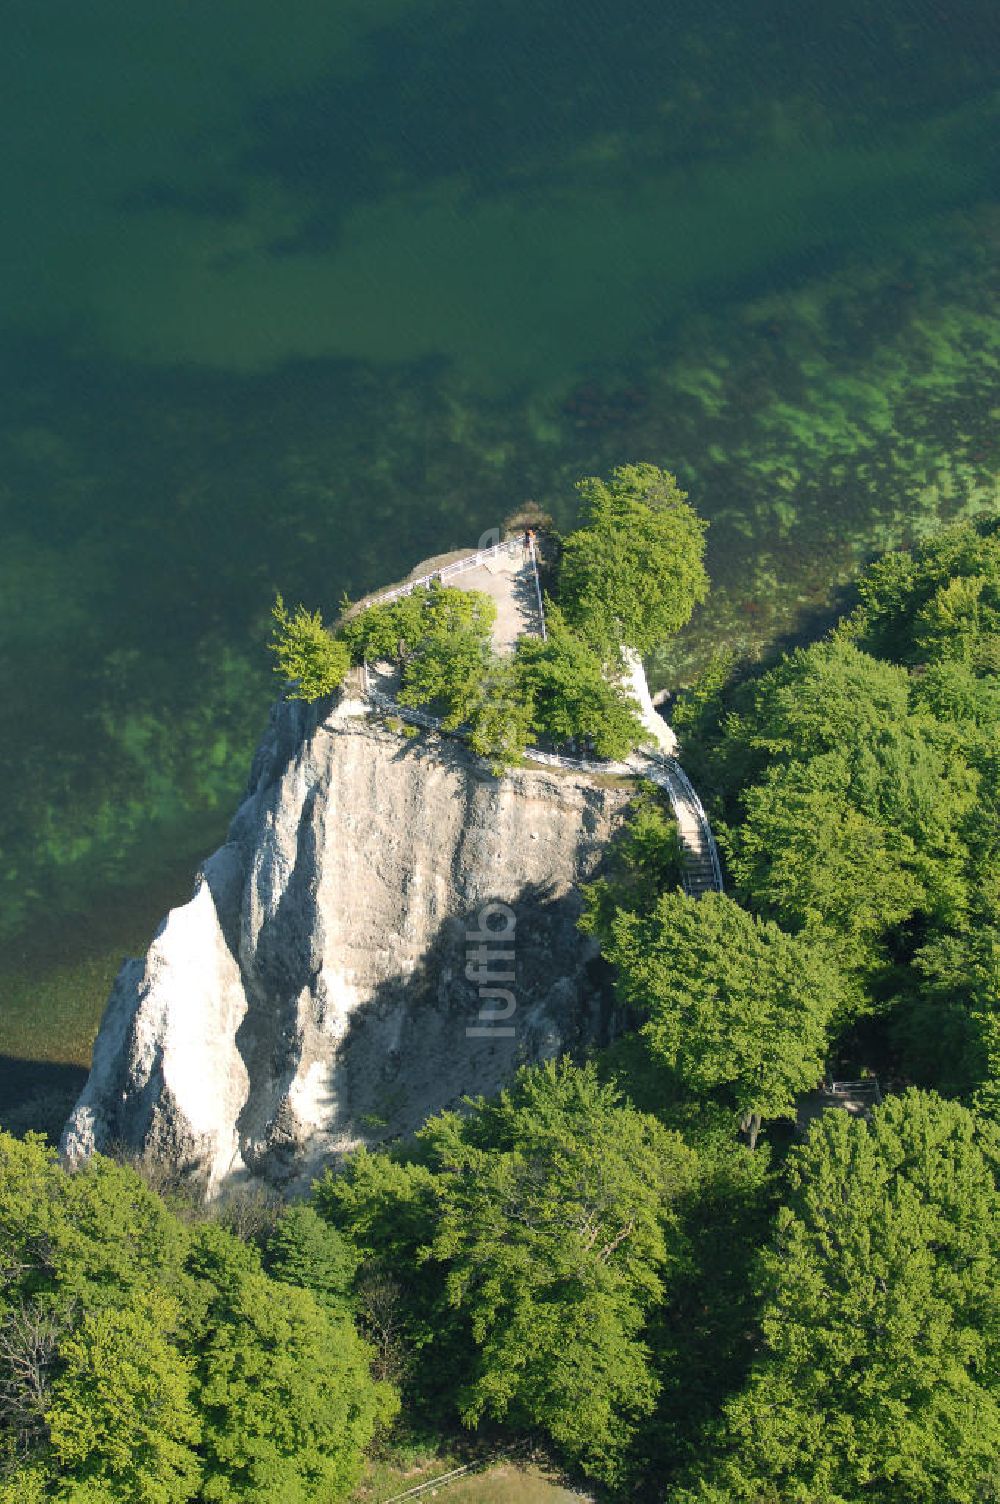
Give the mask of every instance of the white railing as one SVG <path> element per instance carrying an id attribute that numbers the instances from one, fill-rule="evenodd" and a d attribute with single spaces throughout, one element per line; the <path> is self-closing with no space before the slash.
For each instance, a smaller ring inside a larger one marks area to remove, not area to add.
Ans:
<path id="1" fill-rule="evenodd" d="M 537 750 L 529 747 L 524 750 L 525 759 L 544 766 L 553 766 L 584 773 L 634 777 L 645 776 L 665 789 L 676 814 L 684 806 L 694 814 L 710 861 L 714 891 L 724 892 L 724 884 L 720 858 L 712 829 L 700 798 L 680 764 L 674 759 L 647 753 L 643 759 L 626 762 L 585 760 Z M 368 687 L 368 699 L 377 709 L 432 730 L 440 730 L 441 719 L 414 708 L 402 706 L 390 696 Z M 366 682 L 369 676 L 365 664 Z"/>
<path id="2" fill-rule="evenodd" d="M 699 824 L 706 846 L 711 864 L 714 884 L 717 891 L 722 892 L 724 887 L 721 863 L 716 842 L 706 813 L 698 795 L 681 765 L 675 759 L 663 759 L 669 766 L 668 772 L 679 784 L 685 800 L 694 812 Z M 675 807 L 677 802 L 668 783 L 667 790 Z"/>
<path id="3" fill-rule="evenodd" d="M 402 1493 L 391 1497 L 383 1504 L 400 1504 L 436 1493 L 437 1489 L 474 1473 L 485 1471 L 504 1458 L 509 1456 L 522 1449 L 513 1445 L 501 1449 L 491 1457 L 460 1466 L 447 1472 L 421 1482 Z"/>
<path id="4" fill-rule="evenodd" d="M 824 1089 L 831 1095 L 841 1095 L 852 1097 L 874 1096 L 877 1101 L 881 1102 L 881 1094 L 880 1085 L 877 1077 L 869 1077 L 851 1081 L 830 1081 Z"/>
<path id="5" fill-rule="evenodd" d="M 533 536 L 529 532 L 528 537 L 528 546 L 535 586 L 541 636 L 543 642 L 547 641 L 547 632 L 537 559 Z"/>
<path id="6" fill-rule="evenodd" d="M 502 542 L 456 561 L 428 574 L 364 601 L 364 609 L 410 594 L 416 589 L 428 586 L 436 580 L 444 580 L 470 569 L 481 567 L 487 559 L 496 557 L 503 553 L 513 556 L 519 550 L 525 550 L 523 539 L 517 538 Z"/>
<path id="7" fill-rule="evenodd" d="M 593 773 L 605 773 L 626 776 L 635 776 L 636 768 L 624 762 L 602 761 L 593 761 L 571 758 L 557 754 L 542 752 L 529 747 L 525 749 L 524 757 L 541 764 L 561 767 L 569 770 Z"/>
<path id="8" fill-rule="evenodd" d="M 412 707 L 400 706 L 396 700 L 380 691 L 368 690 L 368 700 L 377 708 L 397 717 L 401 720 L 411 721 L 428 729 L 436 730 L 440 729 L 441 719 Z"/>

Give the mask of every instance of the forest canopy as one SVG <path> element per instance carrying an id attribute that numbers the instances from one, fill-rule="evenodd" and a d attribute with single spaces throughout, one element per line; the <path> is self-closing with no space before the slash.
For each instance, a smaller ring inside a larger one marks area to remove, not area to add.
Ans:
<path id="1" fill-rule="evenodd" d="M 302 1201 L 198 1205 L 152 1171 L 98 1157 L 71 1174 L 40 1139 L 0 1135 L 0 1504 L 300 1504 L 351 1497 L 369 1450 L 471 1435 L 490 1447 L 531 1440 L 576 1482 L 615 1504 L 979 1504 L 996 1498 L 1000 1464 L 1000 806 L 1000 523 L 957 524 L 864 572 L 854 608 L 822 639 L 761 663 L 721 653 L 674 706 L 682 757 L 709 808 L 725 862 L 726 893 L 687 896 L 673 815 L 656 788 L 643 789 L 584 899 L 581 927 L 596 941 L 616 1038 L 522 1070 L 495 1099 L 464 1099 L 400 1142 L 360 1149 L 329 1166 Z M 511 706 L 552 737 L 629 738 L 628 709 L 609 694 L 604 627 L 630 621 L 626 597 L 597 599 L 578 557 L 549 639 L 505 661 L 490 704 L 500 719 Z M 352 618 L 338 646 L 404 663 L 403 690 L 475 731 L 482 708 L 464 671 L 494 673 L 488 601 L 439 589 Z M 675 509 L 674 489 L 621 473 L 593 493 L 591 524 L 633 506 Z M 879 1084 L 866 1111 L 825 1110 L 817 1089 L 828 1074 Z M 699 593 L 693 532 L 673 515 L 692 548 L 674 599 Z M 638 614 L 620 642 L 643 640 Z M 503 733 L 483 722 L 484 747 Z"/>

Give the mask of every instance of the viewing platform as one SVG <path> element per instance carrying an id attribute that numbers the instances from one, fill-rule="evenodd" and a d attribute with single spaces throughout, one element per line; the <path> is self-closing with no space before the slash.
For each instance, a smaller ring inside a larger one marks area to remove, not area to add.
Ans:
<path id="1" fill-rule="evenodd" d="M 363 609 L 390 601 L 437 582 L 446 587 L 478 591 L 490 597 L 496 605 L 496 618 L 493 628 L 494 647 L 499 654 L 511 654 L 519 637 L 529 635 L 545 638 L 546 633 L 536 546 L 533 539 L 521 535 L 470 554 L 458 552 L 418 564 L 410 577 L 391 589 L 364 597 L 355 609 Z M 437 566 L 428 570 L 428 563 Z"/>
<path id="2" fill-rule="evenodd" d="M 571 757 L 529 746 L 523 754 L 528 761 L 579 772 L 647 778 L 666 792 L 676 817 L 682 853 L 685 889 L 692 897 L 725 890 L 721 865 L 710 823 L 695 790 L 675 757 L 676 736 L 654 707 L 639 654 L 624 650 L 624 687 L 648 733 L 648 744 L 620 763 Z M 359 611 L 395 600 L 438 582 L 446 588 L 482 591 L 496 603 L 493 644 L 497 653 L 511 655 L 520 636 L 530 635 L 546 639 L 546 628 L 534 533 L 526 532 L 473 554 L 454 553 L 422 562 L 401 584 L 365 597 L 352 609 Z M 388 712 L 428 730 L 439 730 L 441 720 L 430 712 L 398 705 L 401 671 L 396 662 L 365 662 L 355 673 L 342 713 Z"/>

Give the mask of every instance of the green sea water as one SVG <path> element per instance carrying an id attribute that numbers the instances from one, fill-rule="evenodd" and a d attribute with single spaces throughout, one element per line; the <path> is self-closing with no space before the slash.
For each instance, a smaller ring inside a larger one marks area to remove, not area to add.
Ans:
<path id="1" fill-rule="evenodd" d="M 718 638 L 765 645 L 818 621 L 858 562 L 947 518 L 996 507 L 996 6 L 983 0 L 845 0 L 819 7 L 783 0 L 506 0 L 490 6 L 402 0 L 152 6 L 135 0 L 8 0 L 0 52 L 0 674 L 4 721 L 0 760 L 0 1109 L 28 1093 L 85 1063 L 102 1002 L 123 951 L 143 948 L 160 913 L 187 896 L 195 862 L 223 837 L 272 693 L 264 646 L 273 591 L 333 610 L 343 590 L 358 594 L 430 554 L 473 541 L 528 495 L 571 523 L 574 477 L 642 458 L 676 469 L 709 521 L 713 598 L 683 638 L 655 659 L 657 683 L 680 683 Z"/>

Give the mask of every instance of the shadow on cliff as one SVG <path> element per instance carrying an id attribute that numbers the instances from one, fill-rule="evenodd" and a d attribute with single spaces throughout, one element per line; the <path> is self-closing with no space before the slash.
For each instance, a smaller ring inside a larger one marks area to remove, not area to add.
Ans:
<path id="1" fill-rule="evenodd" d="M 413 1132 L 427 1117 L 468 1095 L 493 1094 L 525 1063 L 607 1041 L 612 1031 L 612 1006 L 603 965 L 590 942 L 576 929 L 582 902 L 576 890 L 557 897 L 542 887 L 525 887 L 511 904 L 485 895 L 443 921 L 417 967 L 397 969 L 376 984 L 369 999 L 351 1011 L 345 1031 L 337 1044 L 323 1029 L 328 1010 L 335 1007 L 318 967 L 309 974 L 304 953 L 299 974 L 282 977 L 282 998 L 251 1007 L 237 1040 L 250 1077 L 247 1105 L 238 1125 L 242 1142 L 250 1141 L 247 1163 L 271 1180 L 307 1182 L 331 1156 L 357 1142 L 378 1143 Z M 313 1149 L 302 1143 L 303 1130 L 289 1109 L 288 1093 L 314 1030 L 320 1044 L 308 1094 L 319 1125 Z M 299 1007 L 288 1008 L 291 987 L 298 999 L 307 988 L 311 1018 L 303 1028 Z"/>
<path id="2" fill-rule="evenodd" d="M 368 1001 L 352 1013 L 335 1061 L 327 1069 L 332 1134 L 338 1139 L 380 1141 L 412 1132 L 430 1115 L 471 1095 L 495 1093 L 522 1064 L 605 1041 L 611 1028 L 611 1002 L 602 984 L 602 967 L 592 945 L 576 928 L 582 902 L 576 890 L 557 897 L 541 886 L 527 886 L 511 904 L 487 895 L 443 921 L 421 962 L 410 971 L 402 968 L 379 983 Z"/>
<path id="3" fill-rule="evenodd" d="M 262 925 L 257 939 L 252 973 L 240 966 L 248 1008 L 236 1034 L 236 1046 L 248 1072 L 248 1093 L 237 1125 L 241 1141 L 268 1142 L 268 1154 L 273 1157 L 283 1143 L 294 1149 L 295 1126 L 290 1118 L 285 1096 L 298 1068 L 300 1033 L 297 1004 L 304 991 L 313 990 L 322 967 L 324 940 L 322 921 L 316 904 L 314 876 L 318 859 L 318 836 L 312 817 L 322 787 L 318 783 L 306 794 L 298 824 L 294 865 L 273 913 Z"/>
<path id="4" fill-rule="evenodd" d="M 280 891 L 271 891 L 270 863 L 262 860 L 253 877 L 261 921 L 250 966 L 240 963 L 248 1006 L 235 1038 L 249 1081 L 237 1128 L 247 1168 L 273 1181 L 303 1183 L 329 1156 L 359 1141 L 379 1141 L 411 1132 L 428 1116 L 468 1094 L 494 1093 L 522 1063 L 578 1049 L 609 1034 L 611 1010 L 594 944 L 576 927 L 583 904 L 578 888 L 526 882 L 512 898 L 508 854 L 499 849 L 495 826 L 473 817 L 484 787 L 501 783 L 456 740 L 422 732 L 396 741 L 389 754 L 393 762 L 452 765 L 461 771 L 465 803 L 452 825 L 463 831 L 440 874 L 450 895 L 437 911 L 425 909 L 418 933 L 409 935 L 406 902 L 398 919 L 371 921 L 362 895 L 339 884 L 318 898 L 332 859 L 321 811 L 327 789 L 321 780 L 308 790 L 297 818 L 294 849 L 280 865 Z M 364 979 L 359 978 L 326 928 L 334 922 L 367 957 Z M 237 957 L 240 944 L 227 912 L 235 897 L 220 886 L 215 899 L 229 947 Z M 584 831 L 595 832 L 603 794 L 597 789 L 578 816 Z"/>

